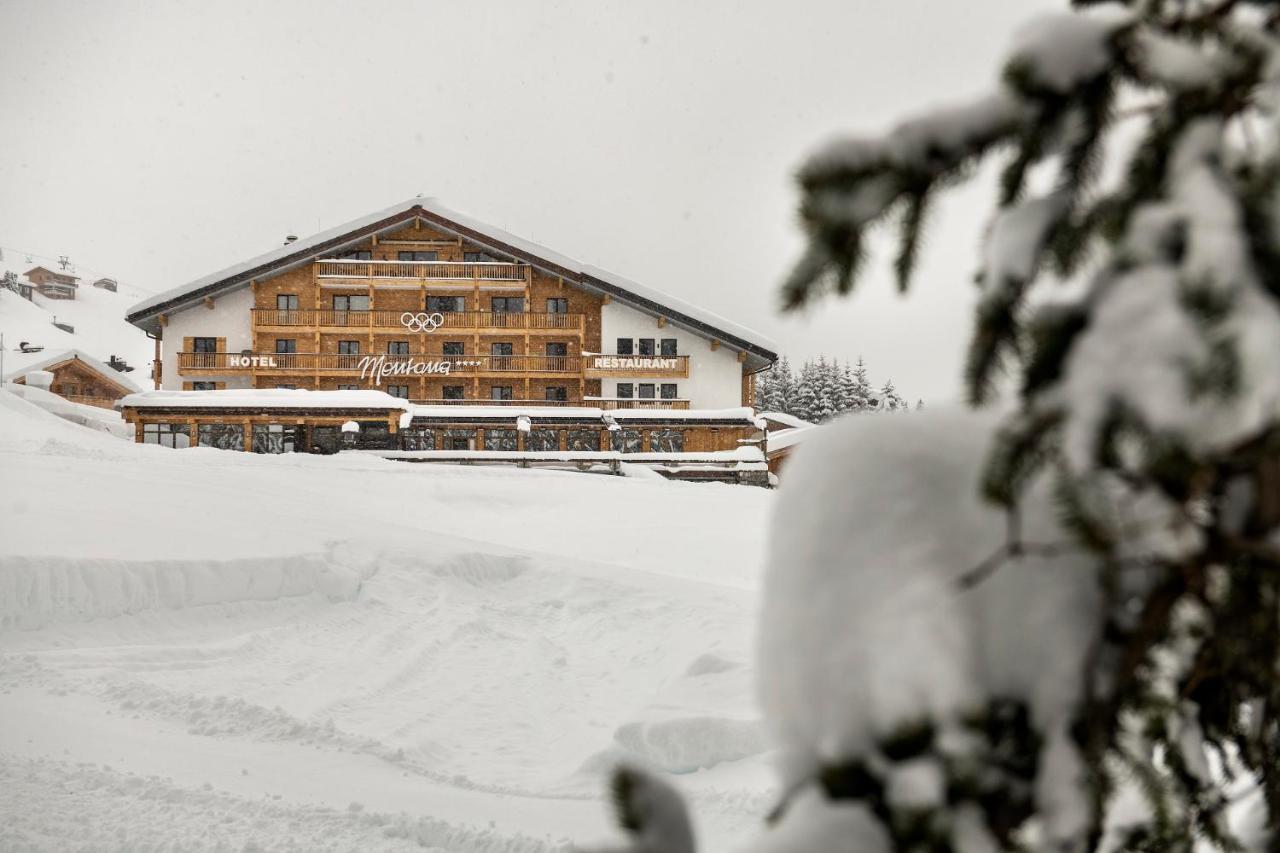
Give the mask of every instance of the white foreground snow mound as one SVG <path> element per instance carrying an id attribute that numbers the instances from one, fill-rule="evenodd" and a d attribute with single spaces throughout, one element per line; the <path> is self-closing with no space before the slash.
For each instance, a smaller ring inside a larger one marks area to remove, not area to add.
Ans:
<path id="1" fill-rule="evenodd" d="M 1093 571 L 1083 556 L 1009 561 L 975 587 L 966 590 L 957 582 L 1005 543 L 1005 518 L 978 497 L 978 474 L 996 420 L 992 415 L 932 410 L 905 418 L 849 418 L 825 429 L 799 449 L 789 469 L 771 529 L 760 636 L 758 692 L 774 737 L 782 748 L 785 788 L 813 778 L 818 766 L 870 753 L 877 743 L 906 725 L 929 721 L 945 732 L 963 713 L 980 709 L 990 696 L 1026 700 L 1038 729 L 1047 733 L 1040 795 L 1051 833 L 1066 829 L 1083 816 L 1075 796 L 1078 762 L 1066 744 L 1065 723 L 1078 697 L 1087 639 L 1093 635 L 1100 608 Z M 1024 542 L 1063 541 L 1044 495 L 1035 495 L 1022 512 Z M 888 781 L 913 789 L 908 779 Z"/>

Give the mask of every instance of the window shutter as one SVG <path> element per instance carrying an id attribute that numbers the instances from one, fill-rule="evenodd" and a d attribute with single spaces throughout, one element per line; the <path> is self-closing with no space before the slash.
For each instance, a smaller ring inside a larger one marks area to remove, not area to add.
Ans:
<path id="1" fill-rule="evenodd" d="M 216 339 L 216 351 L 220 353 L 222 352 L 226 352 L 226 337 L 220 337 Z"/>
<path id="2" fill-rule="evenodd" d="M 182 351 L 188 353 L 193 351 L 193 337 L 184 337 Z"/>
<path id="3" fill-rule="evenodd" d="M 215 390 L 224 390 L 226 386 L 226 381 L 215 382 Z M 219 340 L 224 340 L 223 338 Z"/>
<path id="4" fill-rule="evenodd" d="M 188 381 L 184 381 L 182 384 L 182 390 L 187 391 L 193 390 L 192 386 L 192 382 Z"/>

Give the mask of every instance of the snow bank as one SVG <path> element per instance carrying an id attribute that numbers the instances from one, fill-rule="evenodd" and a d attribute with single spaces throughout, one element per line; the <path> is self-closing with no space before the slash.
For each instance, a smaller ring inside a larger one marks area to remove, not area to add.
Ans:
<path id="1" fill-rule="evenodd" d="M 352 600 L 372 570 L 337 564 L 331 556 L 323 554 L 273 558 L 139 561 L 10 556 L 0 559 L 0 628 L 39 628 L 51 623 L 107 618 L 153 610 L 171 610 L 206 605 L 253 601 L 271 601 L 289 597 L 317 595 L 332 601 Z"/>
<path id="2" fill-rule="evenodd" d="M 758 693 L 773 735 L 783 751 L 784 786 L 811 779 L 820 765 L 871 753 L 906 722 L 928 721 L 944 731 L 992 697 L 1025 698 L 1038 729 L 1049 734 L 1042 777 L 1057 779 L 1056 792 L 1040 792 L 1051 835 L 1083 815 L 1083 804 L 1075 801 L 1073 754 L 1058 736 L 1077 699 L 1086 648 L 1101 612 L 1092 564 L 1082 555 L 1010 560 L 971 589 L 959 581 L 1005 543 L 1005 518 L 978 498 L 978 472 L 997 418 L 992 415 L 934 410 L 906 418 L 848 418 L 821 429 L 795 456 L 772 523 L 761 625 Z M 1022 526 L 1026 543 L 1061 542 L 1066 538 L 1054 522 L 1051 504 L 1043 491 L 1033 492 L 1023 509 Z M 875 488 L 849 488 L 860 481 Z"/>
<path id="3" fill-rule="evenodd" d="M 740 760 L 765 751 L 766 741 L 763 725 L 757 721 L 728 719 L 714 716 L 699 717 L 681 717 L 644 723 L 634 722 L 623 725 L 614 733 L 617 744 L 627 752 L 645 759 L 652 764 L 673 773 L 685 773 L 711 767 L 723 762 Z"/>

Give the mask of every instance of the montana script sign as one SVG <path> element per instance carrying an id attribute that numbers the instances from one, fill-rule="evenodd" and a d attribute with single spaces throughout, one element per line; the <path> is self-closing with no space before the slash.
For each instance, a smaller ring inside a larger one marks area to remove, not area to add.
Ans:
<path id="1" fill-rule="evenodd" d="M 375 385 L 380 385 L 383 377 L 398 377 L 432 375 L 447 375 L 456 367 L 478 366 L 482 363 L 478 361 L 466 361 L 422 360 L 414 358 L 388 360 L 386 355 L 362 357 L 358 363 L 361 379 L 372 379 Z"/>

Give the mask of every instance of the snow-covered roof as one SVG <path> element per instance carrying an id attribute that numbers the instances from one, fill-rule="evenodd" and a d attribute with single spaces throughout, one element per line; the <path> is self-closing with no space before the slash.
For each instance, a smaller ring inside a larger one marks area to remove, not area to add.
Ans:
<path id="1" fill-rule="evenodd" d="M 6 382 L 15 381 L 34 371 L 46 370 L 53 366 L 72 360 L 78 360 L 96 372 L 102 374 L 104 378 L 132 392 L 139 392 L 143 389 L 124 373 L 113 368 L 81 350 L 72 348 L 37 354 L 12 353 L 6 352 L 5 359 L 7 363 L 16 356 L 25 356 L 18 367 L 6 373 L 2 379 Z"/>
<path id="2" fill-rule="evenodd" d="M 782 412 L 760 412 L 759 417 L 768 421 L 782 424 L 787 427 L 794 428 L 801 428 L 813 426 L 815 424 L 790 414 Z"/>
<path id="3" fill-rule="evenodd" d="M 675 297 L 578 260 L 448 208 L 433 198 L 416 197 L 304 238 L 282 245 L 258 256 L 139 302 L 130 309 L 127 320 L 152 331 L 159 313 L 180 309 L 214 293 L 245 286 L 250 279 L 268 276 L 306 262 L 319 255 L 359 241 L 374 233 L 394 229 L 416 216 L 504 254 L 512 254 L 536 266 L 546 268 L 585 287 L 608 293 L 639 308 L 657 312 L 672 322 L 718 340 L 733 349 L 743 350 L 766 363 L 776 359 L 777 344 L 761 334 Z"/>
<path id="4" fill-rule="evenodd" d="M 250 408 L 332 409 L 411 410 L 408 402 L 380 391 L 364 390 L 321 391 L 301 389 L 225 389 L 208 391 L 148 391 L 127 396 L 118 402 L 121 407 L 182 408 Z"/>
<path id="5" fill-rule="evenodd" d="M 789 448 L 813 437 L 817 434 L 818 427 L 812 425 L 801 428 L 791 429 L 769 434 L 767 448 L 769 454 Z"/>

